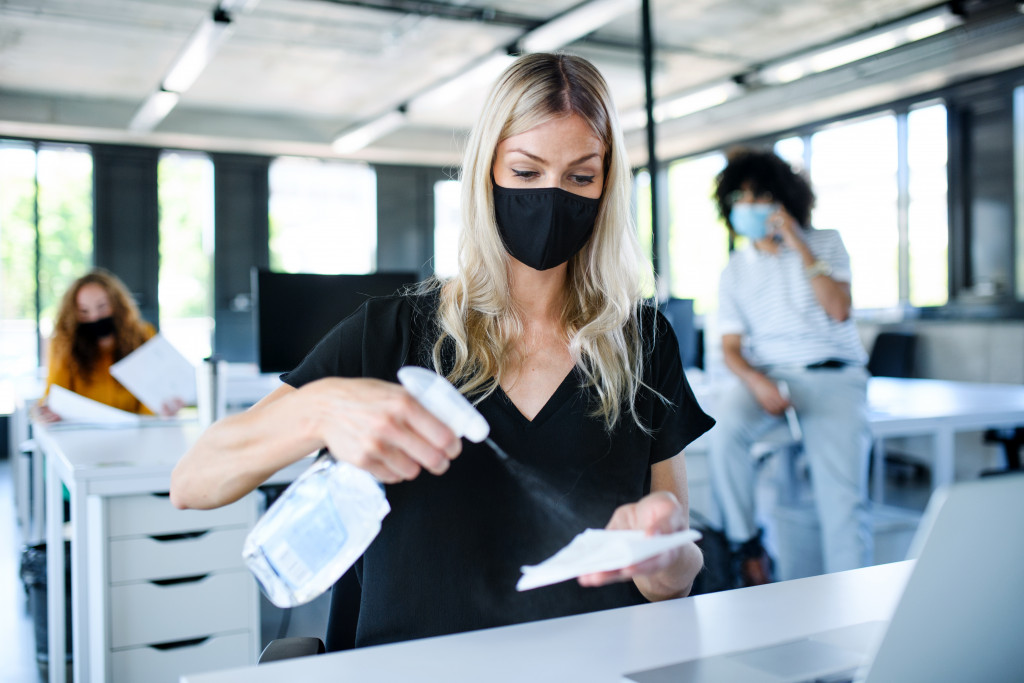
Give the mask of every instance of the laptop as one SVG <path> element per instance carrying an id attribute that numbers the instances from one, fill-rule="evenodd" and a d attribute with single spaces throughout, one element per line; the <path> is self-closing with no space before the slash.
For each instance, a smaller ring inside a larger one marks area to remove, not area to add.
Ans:
<path id="1" fill-rule="evenodd" d="M 749 683 L 791 683 L 828 682 L 899 683 L 949 681 L 1017 682 L 1024 680 L 1024 475 L 1015 473 L 954 484 L 937 490 L 931 497 L 907 556 L 917 561 L 890 621 L 858 624 L 775 645 L 694 660 L 625 674 L 624 683 L 717 683 L 728 680 Z"/>

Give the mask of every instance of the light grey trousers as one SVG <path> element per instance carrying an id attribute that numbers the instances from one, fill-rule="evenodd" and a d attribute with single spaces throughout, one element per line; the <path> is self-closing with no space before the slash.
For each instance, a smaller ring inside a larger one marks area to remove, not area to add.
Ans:
<path id="1" fill-rule="evenodd" d="M 773 368 L 765 373 L 773 379 L 786 381 L 803 433 L 803 446 L 809 467 L 816 508 L 821 528 L 824 566 L 827 573 L 869 565 L 872 557 L 872 536 L 867 511 L 867 467 L 871 441 L 866 404 L 867 372 L 858 366 L 835 369 Z M 783 418 L 772 416 L 763 410 L 747 387 L 739 382 L 731 382 L 715 396 L 713 414 L 717 422 L 710 434 L 711 444 L 709 458 L 712 492 L 721 526 L 731 543 L 741 543 L 757 535 L 755 502 L 756 466 L 750 447 Z"/>

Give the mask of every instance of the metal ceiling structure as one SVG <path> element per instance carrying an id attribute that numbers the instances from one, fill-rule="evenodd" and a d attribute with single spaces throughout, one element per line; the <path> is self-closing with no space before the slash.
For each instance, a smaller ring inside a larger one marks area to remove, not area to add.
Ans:
<path id="1" fill-rule="evenodd" d="M 362 159 L 379 162 L 443 165 L 457 164 L 462 141 L 481 106 L 486 89 L 514 51 L 558 48 L 591 58 L 608 78 L 622 116 L 634 164 L 645 163 L 647 150 L 640 0 L 220 0 L 8 0 L 0 4 L 0 136 L 149 145 L 171 148 Z M 659 158 L 668 158 L 933 90 L 962 79 L 1024 66 L 1024 19 L 1018 1 L 972 0 L 938 4 L 931 0 L 650 0 L 654 46 L 652 82 Z M 200 57 L 171 78 L 191 47 Z M 340 136 L 366 128 L 362 139 L 334 145 Z M 151 121 L 139 120 L 145 104 L 159 105 Z"/>

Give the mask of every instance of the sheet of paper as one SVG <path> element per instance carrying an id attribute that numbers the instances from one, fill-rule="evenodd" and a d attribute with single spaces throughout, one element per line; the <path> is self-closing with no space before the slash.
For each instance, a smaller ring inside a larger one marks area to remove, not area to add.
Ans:
<path id="1" fill-rule="evenodd" d="M 701 533 L 692 529 L 671 534 L 648 536 L 641 530 L 619 530 L 587 529 L 579 534 L 561 550 L 540 564 L 521 567 L 522 575 L 516 587 L 519 592 L 560 582 L 593 572 L 617 570 L 632 565 L 679 546 L 699 540 Z"/>
<path id="2" fill-rule="evenodd" d="M 140 415 L 118 409 L 90 399 L 57 385 L 52 385 L 47 398 L 47 406 L 54 412 L 61 417 L 64 423 L 74 422 L 79 423 L 122 425 L 139 425 Z"/>
<path id="3" fill-rule="evenodd" d="M 111 366 L 110 372 L 116 379 L 154 413 L 160 415 L 165 402 L 180 398 L 187 405 L 196 405 L 196 371 L 194 366 L 172 345 L 161 334 L 157 334 L 130 354 Z"/>

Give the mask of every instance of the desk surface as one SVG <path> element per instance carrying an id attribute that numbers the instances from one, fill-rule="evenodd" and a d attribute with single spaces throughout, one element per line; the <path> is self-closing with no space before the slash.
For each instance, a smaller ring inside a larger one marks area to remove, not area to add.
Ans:
<path id="1" fill-rule="evenodd" d="M 875 620 L 889 620 L 912 568 L 912 562 L 902 562 L 833 574 L 658 603 L 331 654 L 182 677 L 182 683 L 275 683 L 282 681 L 372 681 L 379 683 L 418 681 L 443 681 L 447 683 L 577 681 L 592 683 L 617 683 L 624 673 L 717 654 L 777 643 L 825 630 Z"/>

